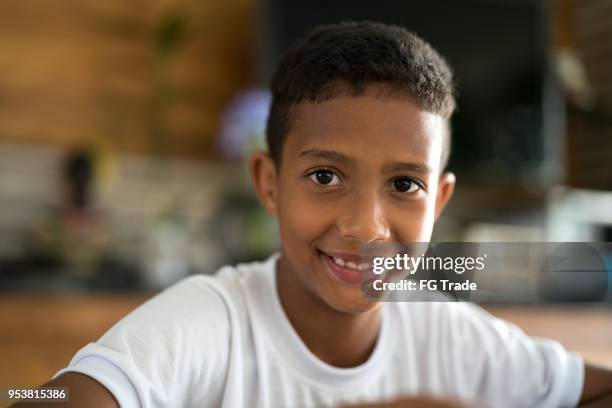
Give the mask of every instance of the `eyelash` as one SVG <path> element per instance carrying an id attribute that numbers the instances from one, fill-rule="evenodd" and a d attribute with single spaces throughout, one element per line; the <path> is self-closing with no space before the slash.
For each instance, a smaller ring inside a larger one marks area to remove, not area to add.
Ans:
<path id="1" fill-rule="evenodd" d="M 306 176 L 310 179 L 317 185 L 322 187 L 329 186 L 329 184 L 322 184 L 317 181 L 314 176 L 318 172 L 327 172 L 340 179 L 340 177 L 336 171 L 326 168 L 317 168 L 310 171 Z M 397 177 L 390 181 L 392 185 L 399 180 L 407 180 L 411 183 L 415 185 L 419 190 L 426 191 L 422 183 L 416 180 L 409 177 Z M 406 192 L 402 192 L 396 190 L 396 192 L 407 194 L 412 194 L 418 191 Z"/>
<path id="2" fill-rule="evenodd" d="M 393 179 L 391 183 L 393 186 L 397 180 L 405 180 L 409 181 L 412 185 L 416 186 L 417 190 L 416 191 L 404 192 L 395 190 L 397 191 L 397 192 L 405 194 L 413 194 L 417 192 L 418 192 L 418 190 L 423 190 L 424 192 L 424 189 L 421 183 L 416 180 L 413 179 L 408 177 L 398 177 L 394 179 Z"/>
<path id="3" fill-rule="evenodd" d="M 317 181 L 314 176 L 318 172 L 327 172 L 332 174 L 339 179 L 340 179 L 340 177 L 336 171 L 326 168 L 315 168 L 308 173 L 307 176 L 310 179 L 317 185 L 322 187 L 329 186 L 329 184 L 322 184 L 318 182 Z"/>

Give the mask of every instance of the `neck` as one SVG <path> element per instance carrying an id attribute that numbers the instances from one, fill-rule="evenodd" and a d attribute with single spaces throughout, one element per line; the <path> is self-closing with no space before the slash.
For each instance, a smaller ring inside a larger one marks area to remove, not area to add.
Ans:
<path id="1" fill-rule="evenodd" d="M 378 308 L 360 313 L 346 313 L 335 310 L 314 294 L 302 283 L 297 275 L 288 270 L 281 257 L 277 271 L 277 285 L 279 297 L 283 308 L 292 326 L 309 350 L 323 361 L 333 366 L 340 367 L 354 367 L 366 362 L 373 351 L 377 341 L 380 324 L 380 312 Z"/>

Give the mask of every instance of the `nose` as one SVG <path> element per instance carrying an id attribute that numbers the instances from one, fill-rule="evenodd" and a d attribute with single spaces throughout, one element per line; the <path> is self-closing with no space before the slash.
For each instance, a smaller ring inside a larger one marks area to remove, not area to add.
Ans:
<path id="1" fill-rule="evenodd" d="M 347 208 L 343 208 L 343 214 L 338 220 L 337 224 L 339 232 L 345 237 L 358 241 L 362 245 L 380 241 L 385 241 L 389 240 L 391 233 L 390 229 L 381 200 L 375 194 L 361 194 L 351 199 L 347 204 Z"/>

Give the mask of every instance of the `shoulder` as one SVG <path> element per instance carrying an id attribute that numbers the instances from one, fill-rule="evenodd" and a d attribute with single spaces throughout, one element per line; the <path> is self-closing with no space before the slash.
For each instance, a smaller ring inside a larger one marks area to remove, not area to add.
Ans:
<path id="1" fill-rule="evenodd" d="M 231 286 L 212 276 L 192 276 L 181 281 L 159 293 L 135 309 L 118 322 L 95 343 L 91 345 L 90 349 L 110 360 L 128 361 L 138 366 L 139 371 L 148 372 L 165 370 L 170 373 L 182 367 L 191 366 L 197 361 L 218 367 L 223 367 L 228 353 L 228 341 L 231 335 L 231 313 L 232 305 Z M 116 351 L 121 354 L 110 357 Z"/>
<path id="2" fill-rule="evenodd" d="M 232 287 L 214 276 L 196 275 L 182 280 L 152 297 L 125 317 L 119 324 L 126 325 L 147 321 L 158 326 L 164 322 L 175 326 L 183 322 L 193 322 L 203 319 L 217 318 L 222 321 L 227 316 L 228 302 L 232 299 L 228 295 Z"/>
<path id="3" fill-rule="evenodd" d="M 186 278 L 155 296 L 131 312 L 104 334 L 97 342 L 88 344 L 75 355 L 68 367 L 60 371 L 56 376 L 69 371 L 77 372 L 90 376 L 105 386 L 124 406 L 132 406 L 128 401 L 140 400 L 144 406 L 151 406 L 153 401 L 166 401 L 165 406 L 185 406 L 192 396 L 203 392 L 213 399 L 220 394 L 232 354 L 230 348 L 239 343 L 235 339 L 248 332 L 244 326 L 249 325 L 246 302 L 250 279 L 245 279 L 258 271 L 265 272 L 265 266 L 261 263 L 222 267 L 214 276 L 198 275 Z"/>
<path id="4" fill-rule="evenodd" d="M 465 302 L 415 302 L 398 305 L 398 310 L 405 316 L 411 330 L 405 330 L 405 336 L 414 336 L 418 351 L 423 355 L 429 354 L 428 363 L 434 361 L 437 368 L 433 371 L 467 400 L 482 402 L 489 406 L 554 406 L 575 404 L 581 390 L 583 363 L 578 355 L 566 351 L 561 344 L 553 340 L 530 337 L 517 326 L 494 316 L 480 306 Z M 507 385 L 509 380 L 513 387 Z"/>
<path id="5" fill-rule="evenodd" d="M 509 331 L 520 330 L 512 324 L 495 317 L 481 307 L 472 303 L 447 301 L 449 302 L 437 302 L 408 302 L 398 303 L 396 308 L 399 314 L 410 320 L 410 322 L 413 327 L 422 331 L 439 330 L 450 330 L 456 332 L 479 332 L 483 334 L 487 332 L 503 334 Z"/>
<path id="6" fill-rule="evenodd" d="M 184 279 L 159 293 L 138 307 L 118 323 L 113 329 L 118 330 L 122 329 L 139 330 L 148 329 L 164 332 L 168 335 L 177 332 L 195 335 L 203 331 L 207 333 L 215 333 L 216 338 L 226 337 L 229 333 L 231 321 L 241 315 L 241 310 L 245 308 L 246 294 L 249 290 L 248 281 L 244 278 L 255 270 L 262 269 L 259 263 L 244 264 L 223 266 L 213 275 L 194 275 Z"/>
<path id="7" fill-rule="evenodd" d="M 240 321 L 249 318 L 246 312 L 250 292 L 256 292 L 255 282 L 262 282 L 267 280 L 258 278 L 270 275 L 274 260 L 274 255 L 265 261 L 223 266 L 213 275 L 194 275 L 184 279 L 153 297 L 136 309 L 116 325 L 120 327 L 144 328 L 149 327 L 156 330 L 180 331 L 194 335 L 200 335 L 203 330 L 208 334 L 215 333 L 215 338 L 222 338 L 228 335 L 232 325 L 246 323 Z"/>
<path id="8" fill-rule="evenodd" d="M 484 366 L 494 360 L 505 359 L 511 360 L 518 354 L 524 353 L 528 349 L 533 349 L 536 344 L 520 328 L 511 323 L 497 318 L 484 309 L 477 305 L 463 302 L 409 302 L 398 304 L 396 308 L 402 319 L 402 335 L 413 342 L 417 350 L 421 352 L 433 353 L 440 358 L 440 363 L 452 361 L 471 366 Z"/>

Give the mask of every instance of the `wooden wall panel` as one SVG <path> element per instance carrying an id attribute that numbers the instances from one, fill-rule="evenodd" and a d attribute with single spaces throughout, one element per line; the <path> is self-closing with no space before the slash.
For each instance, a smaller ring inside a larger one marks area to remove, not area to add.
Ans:
<path id="1" fill-rule="evenodd" d="M 205 157 L 209 156 L 219 116 L 230 97 L 252 81 L 255 37 L 255 4 L 253 0 L 228 0 L 220 2 L 188 0 L 141 0 L 126 2 L 118 0 L 61 0 L 42 4 L 36 0 L 7 0 L 0 3 L 0 141 L 39 143 L 68 146 L 102 139 L 122 151 L 153 152 L 171 155 Z M 163 58 L 156 41 L 160 29 L 173 15 L 182 19 L 182 42 Z"/>
<path id="2" fill-rule="evenodd" d="M 568 137 L 567 144 L 567 183 L 574 187 L 598 190 L 612 190 L 612 165 L 609 161 L 612 157 L 612 0 L 558 0 L 559 8 L 565 12 L 557 16 L 557 26 L 561 27 L 557 32 L 563 31 L 564 36 L 558 36 L 557 45 L 570 49 L 584 66 L 585 78 L 591 90 L 593 100 L 590 106 L 577 109 L 573 107 L 569 111 L 567 122 Z"/>

